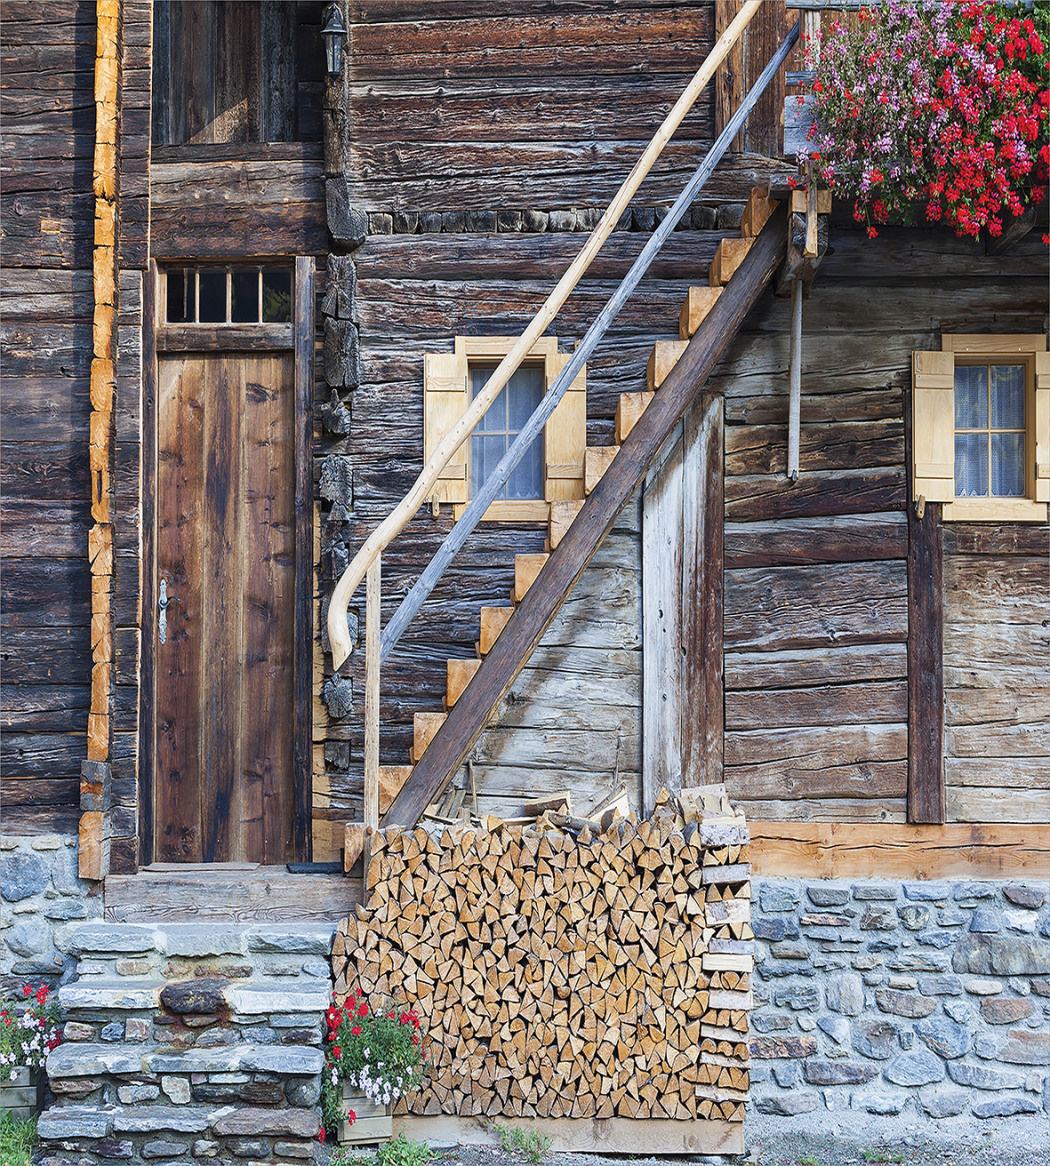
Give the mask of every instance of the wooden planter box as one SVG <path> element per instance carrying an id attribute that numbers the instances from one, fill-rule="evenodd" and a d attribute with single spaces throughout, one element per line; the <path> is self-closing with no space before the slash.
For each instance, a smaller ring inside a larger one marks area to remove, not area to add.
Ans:
<path id="1" fill-rule="evenodd" d="M 357 1118 L 352 1124 L 345 1120 L 340 1122 L 337 1133 L 337 1141 L 341 1144 L 353 1144 L 376 1143 L 391 1139 L 392 1135 L 391 1107 L 376 1104 L 362 1094 L 354 1092 L 351 1086 L 343 1084 L 342 1098 L 345 1108 L 354 1112 Z"/>
<path id="2" fill-rule="evenodd" d="M 10 1070 L 4 1071 L 3 1079 L 0 1083 L 0 1108 L 9 1113 L 18 1121 L 24 1121 L 35 1116 L 41 1108 L 41 1078 L 38 1072 L 32 1071 L 25 1067 L 19 1067 L 13 1080 L 9 1078 Z"/>

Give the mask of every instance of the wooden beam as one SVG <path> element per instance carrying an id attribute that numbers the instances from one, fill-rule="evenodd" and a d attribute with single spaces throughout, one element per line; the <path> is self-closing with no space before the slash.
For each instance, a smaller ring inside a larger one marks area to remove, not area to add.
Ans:
<path id="1" fill-rule="evenodd" d="M 964 877 L 1050 879 L 1050 839 L 1044 825 L 911 825 L 880 823 L 842 823 L 750 821 L 752 873 L 761 877 L 929 879 Z"/>
<path id="2" fill-rule="evenodd" d="M 784 256 L 786 248 L 786 207 L 773 215 L 671 373 L 625 441 L 615 461 L 586 500 L 578 516 L 488 654 L 485 661 L 451 711 L 384 819 L 385 824 L 414 824 L 470 750 L 499 700 L 504 696 L 680 418 L 753 307 Z"/>
<path id="3" fill-rule="evenodd" d="M 158 368 L 156 348 L 156 297 L 159 275 L 156 262 L 151 260 L 143 281 L 142 354 L 142 433 L 141 458 L 142 490 L 142 575 L 139 709 L 138 725 L 139 745 L 138 798 L 140 856 L 143 866 L 152 863 L 154 854 L 154 775 L 156 751 L 155 701 L 156 521 L 157 413 Z"/>
<path id="4" fill-rule="evenodd" d="M 297 257 L 295 262 L 294 361 L 294 517 L 295 590 L 293 618 L 293 848 L 297 861 L 310 861 L 312 856 L 312 720 L 314 552 L 313 521 L 313 398 L 315 331 L 315 263 L 313 257 Z"/>

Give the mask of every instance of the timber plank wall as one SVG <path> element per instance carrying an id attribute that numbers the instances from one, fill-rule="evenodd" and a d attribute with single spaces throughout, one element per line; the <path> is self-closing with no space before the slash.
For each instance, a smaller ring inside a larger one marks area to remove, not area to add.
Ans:
<path id="1" fill-rule="evenodd" d="M 3 535 L 2 628 L 2 799 L 4 832 L 76 831 L 79 812 L 80 765 L 85 755 L 91 679 L 90 602 L 87 532 L 90 521 L 88 458 L 89 375 L 92 352 L 92 292 L 95 5 L 62 0 L 48 6 L 4 1 L 0 111 L 5 127 L 0 213 L 3 253 L 3 442 L 0 472 Z"/>

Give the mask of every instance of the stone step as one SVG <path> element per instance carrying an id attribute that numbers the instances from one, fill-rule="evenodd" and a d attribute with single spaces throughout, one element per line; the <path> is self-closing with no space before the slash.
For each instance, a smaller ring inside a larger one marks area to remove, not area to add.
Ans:
<path id="1" fill-rule="evenodd" d="M 242 957 L 254 954 L 276 956 L 316 955 L 326 959 L 330 952 L 336 924 L 309 921 L 292 926 L 279 924 L 223 925 L 203 923 L 168 923 L 158 927 L 135 924 L 90 923 L 72 925 L 64 929 L 63 940 L 75 955 L 92 957 L 158 956 L 188 958 L 229 955 Z"/>
<path id="2" fill-rule="evenodd" d="M 47 1056 L 47 1073 L 51 1080 L 90 1076 L 156 1075 L 261 1072 L 295 1076 L 319 1074 L 323 1066 L 324 1055 L 321 1049 L 302 1045 L 282 1045 L 244 1042 L 233 1046 L 183 1049 L 128 1043 L 98 1044 L 61 1044 Z"/>
<path id="3" fill-rule="evenodd" d="M 299 977 L 295 978 L 256 976 L 249 982 L 217 977 L 201 977 L 178 983 L 155 978 L 114 977 L 101 975 L 86 977 L 60 987 L 58 1004 L 68 1013 L 137 1012 L 164 1009 L 177 1015 L 215 1013 L 227 1008 L 240 1015 L 281 1014 L 310 1014 L 309 1022 L 313 1024 L 330 1004 L 331 985 L 327 977 Z"/>
<path id="4" fill-rule="evenodd" d="M 65 1105 L 49 1108 L 38 1120 L 38 1135 L 45 1141 L 73 1139 L 102 1139 L 117 1135 L 129 1136 L 165 1132 L 180 1134 L 209 1134 L 212 1139 L 258 1137 L 304 1140 L 316 1138 L 320 1128 L 319 1113 L 313 1109 L 295 1107 L 275 1108 L 193 1105 L 138 1106 L 134 1107 Z M 177 1151 L 171 1150 L 163 1155 L 147 1152 L 145 1158 L 162 1156 L 170 1158 L 185 1153 L 189 1146 Z M 193 1148 L 194 1156 L 214 1157 L 220 1146 L 209 1152 L 202 1148 Z M 132 1158 L 131 1152 L 101 1154 L 106 1158 Z"/>

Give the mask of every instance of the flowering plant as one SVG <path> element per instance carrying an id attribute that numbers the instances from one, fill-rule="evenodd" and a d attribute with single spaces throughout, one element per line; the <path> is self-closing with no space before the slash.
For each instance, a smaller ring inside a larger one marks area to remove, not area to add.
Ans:
<path id="1" fill-rule="evenodd" d="M 872 237 L 881 223 L 914 223 L 914 205 L 922 204 L 929 222 L 944 221 L 960 235 L 1001 234 L 1005 218 L 1022 214 L 1026 203 L 1044 199 L 1050 168 L 1048 66 L 1050 62 L 1050 6 L 1037 3 L 1031 15 L 1015 5 L 984 0 L 888 0 L 862 11 L 848 27 L 836 20 L 820 43 L 814 86 L 818 116 L 806 147 L 822 180 L 854 203 L 854 218 L 867 224 Z"/>
<path id="2" fill-rule="evenodd" d="M 50 993 L 47 985 L 42 984 L 35 989 L 28 985 L 23 988 L 24 1001 L 4 1001 L 0 1006 L 0 1069 L 14 1079 L 18 1067 L 26 1067 L 34 1071 L 42 1067 L 48 1053 L 60 1043 L 59 1013 L 57 1007 L 49 998 Z"/>
<path id="3" fill-rule="evenodd" d="M 419 1086 L 423 1079 L 425 1058 L 420 1019 L 414 1008 L 385 1003 L 373 1011 L 364 999 L 350 994 L 342 1006 L 334 1005 L 326 1012 L 327 1042 L 324 1081 L 324 1110 L 327 1124 L 332 1124 L 341 1113 L 340 1082 L 346 1082 L 377 1104 L 390 1104 Z M 357 1115 L 347 1110 L 346 1117 L 352 1124 Z"/>

